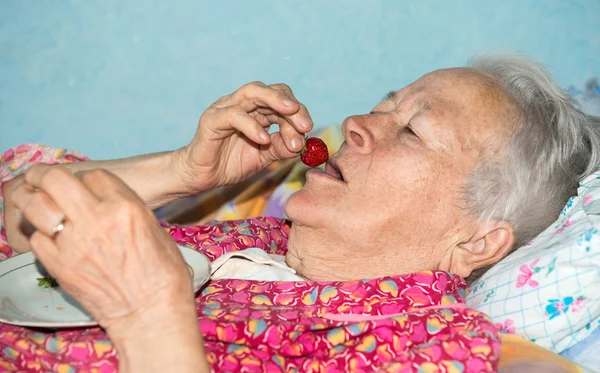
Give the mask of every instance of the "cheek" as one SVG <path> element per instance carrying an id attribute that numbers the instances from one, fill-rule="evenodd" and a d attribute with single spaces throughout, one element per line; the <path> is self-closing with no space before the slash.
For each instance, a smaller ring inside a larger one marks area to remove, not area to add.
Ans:
<path id="1" fill-rule="evenodd" d="M 351 210 L 363 219 L 364 223 L 371 226 L 374 230 L 379 231 L 378 227 L 384 230 L 395 231 L 399 230 L 404 232 L 418 230 L 432 221 L 444 203 L 445 197 L 450 191 L 445 189 L 451 186 L 445 181 L 447 173 L 440 170 L 439 164 L 422 156 L 404 152 L 402 157 L 395 157 L 386 162 L 373 163 L 368 176 L 363 186 L 353 196 L 354 205 Z"/>
<path id="2" fill-rule="evenodd" d="M 439 176 L 439 168 L 433 160 L 426 157 L 416 151 L 408 150 L 399 155 L 393 156 L 389 156 L 388 159 L 384 159 L 371 167 L 367 183 L 373 191 L 373 193 L 384 194 L 391 197 L 395 195 L 402 200 L 409 198 L 413 198 L 423 194 L 424 191 L 428 189 L 431 184 L 435 183 Z"/>

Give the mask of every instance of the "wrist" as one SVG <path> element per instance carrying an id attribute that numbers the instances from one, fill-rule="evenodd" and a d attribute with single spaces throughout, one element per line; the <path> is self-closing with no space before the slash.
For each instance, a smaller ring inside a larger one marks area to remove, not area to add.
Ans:
<path id="1" fill-rule="evenodd" d="M 189 372 L 201 372 L 208 371 L 204 353 L 203 342 L 199 329 L 194 303 L 188 303 L 175 307 L 168 307 L 154 309 L 132 315 L 111 325 L 106 331 L 118 353 L 120 371 L 127 372 L 162 372 L 166 371 Z"/>
<path id="2" fill-rule="evenodd" d="M 215 185 L 210 185 L 209 178 L 198 174 L 197 169 L 191 159 L 190 150 L 188 147 L 184 147 L 171 152 L 171 166 L 175 173 L 176 177 L 182 188 L 189 195 L 197 194 L 211 189 L 215 187 Z"/>

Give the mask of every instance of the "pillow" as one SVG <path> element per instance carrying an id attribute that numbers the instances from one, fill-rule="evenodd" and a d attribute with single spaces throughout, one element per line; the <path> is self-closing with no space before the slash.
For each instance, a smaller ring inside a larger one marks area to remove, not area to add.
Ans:
<path id="1" fill-rule="evenodd" d="M 577 195 L 569 200 L 557 221 L 532 241 L 497 264 L 477 281 L 470 286 L 466 301 L 468 306 L 489 315 L 503 332 L 517 334 L 555 352 L 559 353 L 587 337 L 598 327 L 600 317 L 600 170 L 581 182 Z"/>

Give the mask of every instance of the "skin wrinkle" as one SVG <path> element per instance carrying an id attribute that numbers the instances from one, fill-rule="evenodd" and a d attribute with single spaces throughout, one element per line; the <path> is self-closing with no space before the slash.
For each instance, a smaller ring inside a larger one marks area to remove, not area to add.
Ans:
<path id="1" fill-rule="evenodd" d="M 346 140 L 338 152 L 331 157 L 344 171 L 345 185 L 320 174 L 309 173 L 304 188 L 291 196 L 286 206 L 286 214 L 293 222 L 288 243 L 287 263 L 301 275 L 312 280 L 356 279 L 407 273 L 427 269 L 450 270 L 466 277 L 473 270 L 472 263 L 485 261 L 480 254 L 476 262 L 470 258 L 475 242 L 498 226 L 481 224 L 475 216 L 469 214 L 464 198 L 464 188 L 477 165 L 490 154 L 495 154 L 506 145 L 513 130 L 503 119 L 513 107 L 502 89 L 488 77 L 470 68 L 440 70 L 426 75 L 378 104 L 371 115 L 359 115 L 348 118 L 343 125 Z M 504 250 L 501 242 L 490 244 L 483 254 L 493 258 L 498 250 Z M 421 140 L 404 129 L 409 122 Z"/>

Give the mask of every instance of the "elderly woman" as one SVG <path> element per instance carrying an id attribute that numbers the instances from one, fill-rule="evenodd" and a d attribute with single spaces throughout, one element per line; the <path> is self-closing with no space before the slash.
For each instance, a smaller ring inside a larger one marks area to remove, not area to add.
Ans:
<path id="1" fill-rule="evenodd" d="M 292 224 L 269 218 L 201 227 L 160 227 L 150 210 L 179 198 L 247 179 L 276 160 L 296 157 L 313 125 L 308 112 L 286 85 L 251 83 L 215 102 L 201 117 L 192 143 L 176 151 L 111 161 L 88 161 L 59 166 L 35 165 L 22 177 L 4 184 L 6 238 L 15 251 L 31 250 L 66 291 L 75 297 L 104 328 L 118 353 L 121 372 L 267 371 L 327 371 L 370 370 L 397 371 L 455 367 L 453 371 L 494 371 L 498 356 L 498 336 L 485 316 L 464 308 L 462 296 L 467 278 L 504 258 L 510 251 L 531 239 L 554 221 L 567 199 L 576 193 L 578 182 L 598 165 L 600 142 L 597 120 L 583 115 L 538 65 L 519 57 L 493 57 L 476 60 L 471 67 L 437 70 L 402 89 L 391 93 L 368 114 L 349 117 L 343 123 L 344 144 L 330 159 L 323 170 L 309 170 L 305 187 L 289 198 L 285 210 Z M 230 270 L 213 280 L 196 299 L 188 273 L 174 241 L 203 249 L 219 247 L 221 251 L 205 251 L 212 260 L 228 251 L 259 247 L 271 254 L 285 254 L 285 264 L 268 255 L 262 262 L 247 256 L 260 270 Z M 21 232 L 22 215 L 37 229 L 30 237 Z M 280 131 L 270 134 L 265 129 L 276 122 Z M 283 272 L 273 275 L 273 266 Z"/>

